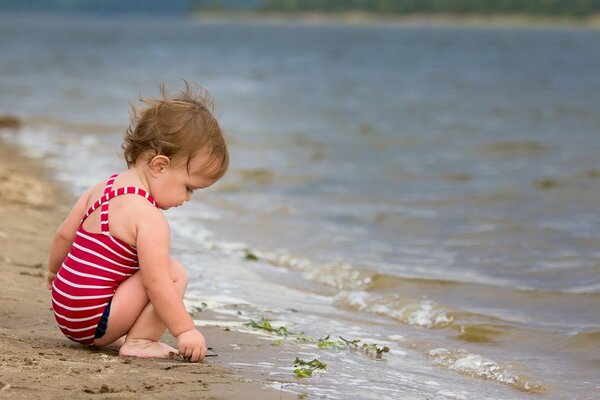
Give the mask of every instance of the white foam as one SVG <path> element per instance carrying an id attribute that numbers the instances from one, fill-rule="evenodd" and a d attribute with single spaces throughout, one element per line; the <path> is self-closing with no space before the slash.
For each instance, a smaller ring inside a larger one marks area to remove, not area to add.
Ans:
<path id="1" fill-rule="evenodd" d="M 345 263 L 338 263 L 334 264 L 321 266 L 315 266 L 304 274 L 305 278 L 324 285 L 340 289 L 364 289 L 368 287 L 372 284 L 372 277 L 354 268 L 350 265 Z"/>
<path id="2" fill-rule="evenodd" d="M 536 384 L 532 384 L 528 379 L 520 376 L 512 372 L 506 367 L 504 367 L 492 360 L 475 353 L 471 353 L 464 349 L 450 350 L 443 348 L 433 348 L 428 353 L 432 364 L 445 367 L 463 374 L 483 378 L 510 385 L 526 391 L 540 391 L 540 386 Z"/>
<path id="3" fill-rule="evenodd" d="M 452 323 L 453 319 L 452 315 L 445 311 L 437 304 L 430 300 L 423 300 L 403 299 L 395 295 L 389 296 L 372 295 L 366 292 L 361 291 L 357 292 L 342 292 L 336 296 L 334 302 L 339 305 L 352 307 L 360 311 L 369 312 L 390 317 L 407 324 L 417 326 L 428 328 L 443 328 L 448 326 Z"/>
<path id="4" fill-rule="evenodd" d="M 211 320 L 206 320 L 194 319 L 193 321 L 196 326 L 207 327 L 207 326 L 216 327 L 221 327 L 226 328 L 224 327 L 233 328 L 241 328 L 243 325 L 243 323 L 239 321 L 233 321 Z"/>
<path id="5" fill-rule="evenodd" d="M 398 341 L 402 342 L 405 341 L 405 337 L 403 335 L 395 334 L 397 335 L 392 335 L 388 336 L 388 340 L 389 339 L 393 341 Z"/>
<path id="6" fill-rule="evenodd" d="M 201 299 L 184 299 L 184 303 L 187 309 L 191 311 L 194 307 L 202 309 L 209 309 L 217 311 L 222 311 L 226 308 L 229 309 L 233 306 L 239 305 L 248 306 L 251 304 L 243 299 L 225 295 L 215 295 L 211 296 L 207 296 Z"/>
<path id="7" fill-rule="evenodd" d="M 399 312 L 403 315 L 408 315 L 407 320 L 410 325 L 414 325 L 426 327 L 436 327 L 447 326 L 452 322 L 452 318 L 445 313 L 435 309 L 435 303 L 428 300 L 424 300 L 417 304 L 409 304 Z"/>
<path id="8" fill-rule="evenodd" d="M 269 252 L 256 250 L 248 248 L 245 244 L 240 243 L 236 243 L 234 247 L 227 248 L 222 242 L 215 243 L 215 247 L 224 251 L 237 252 L 244 256 L 250 254 L 260 260 L 268 263 L 275 267 L 284 268 L 303 272 L 304 278 L 320 284 L 340 289 L 356 290 L 368 288 L 372 283 L 372 272 L 360 270 L 349 264 L 340 262 L 323 265 L 317 265 L 306 259 L 293 256 L 284 252 Z"/>

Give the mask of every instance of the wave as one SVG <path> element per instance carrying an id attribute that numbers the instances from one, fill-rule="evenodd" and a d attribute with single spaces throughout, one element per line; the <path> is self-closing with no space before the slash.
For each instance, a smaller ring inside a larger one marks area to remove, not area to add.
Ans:
<path id="1" fill-rule="evenodd" d="M 451 325 L 454 320 L 452 313 L 433 301 L 429 300 L 419 300 L 402 298 L 396 295 L 390 295 L 386 296 L 378 295 L 374 295 L 364 292 L 341 292 L 334 298 L 334 304 L 338 306 L 347 307 L 360 311 L 372 313 L 389 317 L 406 324 L 426 328 L 445 328 Z"/>
<path id="2" fill-rule="evenodd" d="M 321 266 L 305 272 L 304 277 L 318 283 L 339 289 L 366 289 L 370 287 L 372 283 L 372 276 L 366 271 L 360 271 L 347 264 L 341 263 Z"/>
<path id="3" fill-rule="evenodd" d="M 317 283 L 339 289 L 349 289 L 353 290 L 362 289 L 367 289 L 371 286 L 373 277 L 375 273 L 369 270 L 361 270 L 349 264 L 340 262 L 321 265 L 315 264 L 307 259 L 293 256 L 286 253 L 269 252 L 265 252 L 244 248 L 244 252 L 247 259 L 266 262 L 274 266 L 303 272 L 303 276 L 307 279 Z"/>
<path id="4" fill-rule="evenodd" d="M 592 331 L 580 332 L 571 335 L 568 339 L 561 338 L 550 343 L 553 347 L 573 353 L 579 357 L 589 361 L 600 362 L 600 330 L 590 330 Z"/>
<path id="5" fill-rule="evenodd" d="M 378 272 L 370 268 L 356 266 L 345 262 L 336 262 L 325 264 L 317 264 L 306 258 L 294 256 L 285 252 L 262 251 L 250 248 L 241 243 L 212 242 L 210 247 L 229 253 L 236 252 L 248 260 L 265 262 L 273 266 L 302 272 L 305 278 L 315 282 L 342 290 L 360 290 L 375 291 L 405 288 L 412 286 L 421 289 L 425 286 L 478 285 L 486 287 L 485 283 L 470 282 L 423 278 L 417 275 L 392 275 Z"/>
<path id="6" fill-rule="evenodd" d="M 567 293 L 557 290 L 542 290 L 526 287 L 511 287 L 511 282 L 473 282 L 391 275 L 341 262 L 319 264 L 306 258 L 293 256 L 286 252 L 266 252 L 249 249 L 244 243 L 228 243 L 213 242 L 210 248 L 237 255 L 250 261 L 267 263 L 275 267 L 299 273 L 307 281 L 336 290 L 332 294 L 335 306 L 386 317 L 404 324 L 429 329 L 451 328 L 452 332 L 446 333 L 463 342 L 474 343 L 497 343 L 504 340 L 521 340 L 532 332 L 544 332 L 564 338 L 566 333 L 565 329 L 586 329 L 596 313 L 593 306 L 600 297 L 600 293 Z M 571 310 L 568 320 L 563 319 L 558 321 L 554 318 L 556 309 Z M 302 290 L 320 292 L 320 288 L 303 285 Z"/>
<path id="7" fill-rule="evenodd" d="M 427 357 L 432 365 L 444 368 L 465 375 L 495 382 L 511 386 L 515 389 L 531 393 L 543 393 L 548 390 L 541 382 L 529 376 L 527 367 L 520 363 L 516 364 L 511 363 L 507 364 L 502 364 L 484 356 L 461 348 L 455 348 L 435 347 L 430 343 L 417 339 L 408 339 L 400 335 L 393 335 L 388 338 L 394 341 L 400 342 L 406 347 L 423 354 Z"/>
<path id="8" fill-rule="evenodd" d="M 500 320 L 495 323 L 462 323 L 459 325 L 454 325 L 451 327 L 456 333 L 456 338 L 462 341 L 472 343 L 494 343 L 498 342 L 501 336 L 505 336 L 510 332 L 516 329 Z"/>
<path id="9" fill-rule="evenodd" d="M 509 367 L 501 365 L 492 360 L 475 353 L 471 353 L 463 349 L 457 349 L 449 350 L 445 348 L 435 348 L 428 351 L 427 355 L 433 365 L 444 367 L 462 374 L 474 377 L 490 380 L 509 385 L 517 389 L 529 392 L 538 393 L 544 392 L 541 384 L 532 382 L 531 379 L 520 375 L 513 371 Z"/>
<path id="10" fill-rule="evenodd" d="M 470 280 L 429 278 L 416 274 L 412 275 L 409 271 L 402 271 L 402 275 L 390 274 L 379 272 L 367 267 L 362 267 L 343 262 L 336 262 L 320 264 L 312 261 L 307 258 L 295 256 L 283 251 L 262 251 L 249 248 L 246 244 L 221 242 L 212 241 L 209 247 L 229 253 L 236 252 L 246 259 L 268 263 L 273 266 L 302 272 L 306 279 L 320 284 L 342 290 L 365 290 L 371 292 L 396 291 L 400 289 L 404 292 L 425 295 L 435 294 L 439 292 L 446 293 L 449 289 L 460 293 L 473 292 L 489 297 L 493 294 L 504 299 L 521 299 L 525 302 L 533 295 L 538 299 L 555 300 L 559 297 L 569 300 L 586 297 L 590 299 L 600 299 L 599 287 L 598 283 L 588 283 L 571 287 L 552 289 L 544 289 L 521 284 L 517 285 L 509 281 L 485 277 L 470 277 Z M 596 272 L 597 266 L 585 268 L 586 272 Z M 537 271 L 537 273 L 548 273 L 548 269 Z"/>

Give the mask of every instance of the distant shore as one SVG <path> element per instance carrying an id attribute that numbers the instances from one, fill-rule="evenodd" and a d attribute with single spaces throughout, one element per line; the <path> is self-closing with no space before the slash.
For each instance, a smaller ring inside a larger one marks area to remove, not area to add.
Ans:
<path id="1" fill-rule="evenodd" d="M 217 11 L 208 10 L 194 12 L 191 16 L 195 19 L 208 22 L 240 22 L 270 24 L 290 23 L 314 25 L 365 25 L 416 26 L 450 26 L 457 27 L 461 26 L 474 27 L 541 27 L 588 28 L 596 29 L 600 28 L 600 15 L 579 18 L 563 16 L 552 16 L 517 14 L 498 14 L 494 15 L 472 14 L 427 14 L 389 15 L 361 12 L 328 13 L 318 12 L 294 13 L 246 11 Z"/>

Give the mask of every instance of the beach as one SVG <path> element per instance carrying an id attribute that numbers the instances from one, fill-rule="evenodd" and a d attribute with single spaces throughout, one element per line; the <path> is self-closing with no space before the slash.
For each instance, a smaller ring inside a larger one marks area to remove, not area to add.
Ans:
<path id="1" fill-rule="evenodd" d="M 20 129 L 0 129 L 0 141 L 15 146 L 2 154 L 6 177 L 1 190 L 3 279 L 2 296 L 4 351 L 2 386 L 0 396 L 39 387 L 38 397 L 69 386 L 76 393 L 122 390 L 109 396 L 139 396 L 149 382 L 157 398 L 177 390 L 201 390 L 193 372 L 216 372 L 199 376 L 218 397 L 248 380 L 310 398 L 353 399 L 469 400 L 598 399 L 600 362 L 600 202 L 600 119 L 599 30 L 572 26 L 493 26 L 380 23 L 207 21 L 193 17 L 0 14 L 0 113 L 18 117 Z M 166 82 L 170 92 L 181 90 L 183 79 L 203 85 L 213 95 L 216 116 L 226 134 L 231 156 L 230 169 L 223 179 L 205 190 L 198 190 L 185 206 L 165 211 L 172 232 L 171 254 L 186 267 L 190 277 L 185 303 L 217 355 L 202 365 L 137 360 L 125 365 L 113 349 L 90 353 L 64 339 L 54 324 L 42 275 L 52 234 L 75 199 L 86 189 L 126 167 L 120 149 L 131 106 L 141 97 L 160 96 L 159 83 Z M 294 358 L 324 362 L 328 369 L 304 380 L 294 377 Z M 340 338 L 391 349 L 380 359 L 340 344 Z M 47 378 L 40 362 L 57 368 L 66 379 Z M 15 147 L 35 161 L 16 165 Z M 264 317 L 273 329 L 250 329 Z M 188 383 L 164 385 L 170 379 L 184 381 Z M 47 379 L 46 385 L 31 384 L 35 379 Z M 334 344 L 318 347 L 321 338 Z M 29 367 L 32 375 L 19 375 Z"/>
<path id="2" fill-rule="evenodd" d="M 285 399 L 297 397 L 285 392 L 266 389 L 260 375 L 242 374 L 223 364 L 235 360 L 241 350 L 245 356 L 259 361 L 274 351 L 268 342 L 257 336 L 233 331 L 218 327 L 200 328 L 217 357 L 206 358 L 203 363 L 187 363 L 174 360 L 119 357 L 117 349 L 88 350 L 64 337 L 56 326 L 51 310 L 50 293 L 45 286 L 48 252 L 54 232 L 68 211 L 73 199 L 65 194 L 64 189 L 50 179 L 47 169 L 37 161 L 23 156 L 18 148 L 0 142 L 0 322 L 0 399 L 86 399 L 90 398 L 149 399 Z M 166 333 L 163 339 L 174 346 L 175 339 Z"/>

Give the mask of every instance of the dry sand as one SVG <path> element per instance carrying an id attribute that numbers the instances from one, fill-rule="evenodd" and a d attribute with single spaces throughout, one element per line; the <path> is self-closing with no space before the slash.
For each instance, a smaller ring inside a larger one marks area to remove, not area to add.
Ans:
<path id="1" fill-rule="evenodd" d="M 51 310 L 50 293 L 45 287 L 45 272 L 47 268 L 47 256 L 53 234 L 74 201 L 61 193 L 61 188 L 50 179 L 49 174 L 40 163 L 20 155 L 19 150 L 0 142 L 0 399 L 7 399 L 280 399 L 296 398 L 294 394 L 265 388 L 270 376 L 258 370 L 235 370 L 226 363 L 235 361 L 242 351 L 246 360 L 260 361 L 274 351 L 270 343 L 256 336 L 215 327 L 201 329 L 207 338 L 207 343 L 218 355 L 198 364 L 169 360 L 129 358 L 119 357 L 116 349 L 89 350 L 65 338 L 56 327 Z M 173 337 L 166 334 L 164 340 L 174 345 Z"/>

